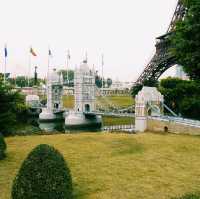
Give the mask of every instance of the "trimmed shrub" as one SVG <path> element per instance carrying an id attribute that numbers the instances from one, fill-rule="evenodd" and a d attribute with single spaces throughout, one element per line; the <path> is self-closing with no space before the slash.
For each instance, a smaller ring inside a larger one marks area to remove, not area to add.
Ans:
<path id="1" fill-rule="evenodd" d="M 73 188 L 72 187 L 72 180 L 71 176 L 70 171 L 62 155 L 54 148 L 48 145 L 43 144 L 38 146 L 32 150 L 28 156 L 24 161 L 13 183 L 12 192 L 12 199 L 69 199 L 73 198 L 72 195 Z"/>
<path id="2" fill-rule="evenodd" d="M 3 136 L 0 132 L 0 160 L 4 159 L 6 155 L 5 154 L 6 148 L 6 144 Z"/>

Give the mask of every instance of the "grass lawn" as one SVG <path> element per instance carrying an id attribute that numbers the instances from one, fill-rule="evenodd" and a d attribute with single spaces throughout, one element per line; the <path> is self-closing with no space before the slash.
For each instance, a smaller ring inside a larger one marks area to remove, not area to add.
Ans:
<path id="1" fill-rule="evenodd" d="M 120 125 L 127 125 L 134 124 L 135 122 L 134 118 L 128 117 L 112 117 L 104 116 L 102 118 L 104 127 L 105 126 Z"/>
<path id="2" fill-rule="evenodd" d="M 106 99 L 110 102 L 118 107 L 127 107 L 133 105 L 134 101 L 131 96 L 107 96 Z M 74 96 L 63 96 L 63 103 L 64 107 L 69 108 L 73 108 L 74 106 Z M 104 100 L 105 99 L 101 97 L 97 97 L 97 101 L 101 103 L 101 104 L 106 106 L 107 104 L 108 103 Z"/>
<path id="3" fill-rule="evenodd" d="M 55 146 L 64 156 L 68 162 L 72 172 L 74 188 L 75 198 L 80 199 L 166 199 L 189 192 L 196 192 L 200 190 L 200 137 L 176 135 L 146 134 L 129 135 L 125 134 L 105 134 L 97 133 L 91 134 L 71 134 L 18 137 L 10 137 L 6 139 L 8 145 L 7 158 L 0 162 L 0 199 L 9 199 L 12 181 L 22 162 L 29 152 L 38 144 L 45 143 Z"/>
<path id="4" fill-rule="evenodd" d="M 66 109 L 67 108 L 73 109 L 74 107 L 74 96 L 70 95 L 66 96 L 67 95 L 63 96 L 63 105 Z"/>
<path id="5" fill-rule="evenodd" d="M 98 97 L 97 100 L 102 106 L 108 106 L 108 101 L 117 107 L 128 107 L 134 104 L 134 101 L 132 97 L 130 96 L 108 96 L 104 98 L 102 97 Z M 106 98 L 107 100 L 104 99 Z"/>

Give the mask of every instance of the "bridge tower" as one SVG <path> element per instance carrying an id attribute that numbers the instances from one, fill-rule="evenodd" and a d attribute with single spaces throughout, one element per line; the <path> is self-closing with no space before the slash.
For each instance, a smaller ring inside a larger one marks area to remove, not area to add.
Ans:
<path id="1" fill-rule="evenodd" d="M 143 87 L 143 88 L 138 94 L 135 99 L 135 128 L 136 132 L 144 132 L 147 128 L 147 122 L 148 116 L 160 117 L 163 113 L 163 105 L 164 99 L 160 92 L 154 87 Z"/>
<path id="2" fill-rule="evenodd" d="M 78 112 L 92 112 L 96 110 L 95 101 L 95 73 L 94 69 L 90 69 L 86 61 L 84 61 L 83 64 L 80 65 L 80 67 L 75 69 L 74 85 L 75 95 L 75 111 Z"/>
<path id="3" fill-rule="evenodd" d="M 80 67 L 75 69 L 75 78 L 74 82 L 75 98 L 75 107 L 73 111 L 69 112 L 69 113 L 65 118 L 65 125 L 66 129 L 70 130 L 95 129 L 95 130 L 101 128 L 102 122 L 102 118 L 94 113 L 96 111 L 95 92 L 95 73 L 94 69 L 90 69 L 87 63 L 86 59 L 80 66 Z"/>
<path id="4" fill-rule="evenodd" d="M 47 81 L 47 109 L 50 110 L 56 110 L 54 111 L 62 110 L 63 108 L 63 103 L 62 99 L 63 91 L 63 80 L 62 73 L 60 76 L 56 71 L 56 69 L 53 69 L 53 71 L 50 75 Z"/>
<path id="5" fill-rule="evenodd" d="M 56 71 L 56 69 L 54 69 L 47 79 L 47 85 L 46 89 L 47 97 L 47 107 L 42 109 L 42 111 L 39 116 L 40 121 L 52 121 L 60 119 L 63 119 L 63 104 L 62 100 L 63 90 L 63 80 L 62 73 L 60 76 Z"/>

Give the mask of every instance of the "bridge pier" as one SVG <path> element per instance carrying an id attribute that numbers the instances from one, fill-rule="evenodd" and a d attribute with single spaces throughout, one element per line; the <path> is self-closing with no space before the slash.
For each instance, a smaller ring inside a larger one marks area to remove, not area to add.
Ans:
<path id="1" fill-rule="evenodd" d="M 135 131 L 138 132 L 143 132 L 147 130 L 147 124 L 148 116 L 152 116 L 159 117 L 163 114 L 163 105 L 164 99 L 160 92 L 154 87 L 143 87 L 141 91 L 138 94 L 135 99 Z"/>

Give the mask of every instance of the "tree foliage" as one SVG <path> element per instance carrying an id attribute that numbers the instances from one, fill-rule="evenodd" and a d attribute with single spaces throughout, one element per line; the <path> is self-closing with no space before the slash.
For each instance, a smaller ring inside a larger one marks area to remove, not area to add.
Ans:
<path id="1" fill-rule="evenodd" d="M 5 157 L 6 145 L 3 135 L 0 133 L 0 160 L 4 159 Z"/>
<path id="2" fill-rule="evenodd" d="M 165 104 L 173 110 L 174 112 L 179 113 L 183 116 L 189 118 L 196 119 L 200 119 L 200 114 L 199 116 L 200 110 L 200 82 L 194 81 L 193 80 L 187 81 L 176 78 L 169 78 L 161 80 L 159 88 L 160 92 L 164 95 Z"/>
<path id="3" fill-rule="evenodd" d="M 111 88 L 112 83 L 112 79 L 111 78 L 107 78 L 106 82 L 109 89 L 110 86 Z"/>
<path id="4" fill-rule="evenodd" d="M 102 83 L 103 81 L 103 86 L 105 89 L 106 85 L 109 89 L 110 88 L 113 82 L 111 78 L 103 79 L 102 81 L 102 77 L 98 75 L 96 75 L 95 78 L 95 83 L 98 88 L 102 88 Z"/>
<path id="5" fill-rule="evenodd" d="M 60 75 L 62 72 L 64 83 L 66 86 L 73 87 L 74 85 L 74 70 L 60 70 L 59 73 Z M 95 79 L 95 83 L 98 88 L 101 88 L 102 86 L 102 77 L 101 77 L 97 74 L 96 73 Z M 109 88 L 112 84 L 112 80 L 111 78 L 107 78 L 103 83 L 104 83 L 104 87 L 105 87 L 106 82 Z"/>
<path id="6" fill-rule="evenodd" d="M 131 94 L 134 98 L 138 93 L 138 92 L 142 90 L 143 86 L 142 84 L 138 84 L 134 85 L 131 89 Z"/>
<path id="7" fill-rule="evenodd" d="M 20 88 L 24 87 L 27 87 L 28 85 L 28 81 L 27 77 L 23 76 L 18 76 L 15 78 L 8 78 L 7 82 L 8 81 L 12 86 L 22 87 Z M 30 78 L 29 81 L 29 86 L 32 87 L 35 85 L 35 80 L 34 78 Z M 38 86 L 42 83 L 46 83 L 45 82 L 43 79 L 37 78 L 37 82 L 36 86 Z"/>
<path id="8" fill-rule="evenodd" d="M 102 78 L 98 75 L 96 75 L 95 78 L 95 83 L 98 88 L 102 88 Z M 104 84 L 105 86 L 105 81 Z"/>
<path id="9" fill-rule="evenodd" d="M 176 56 L 178 63 L 179 64 L 183 66 L 184 70 L 189 76 L 191 79 L 196 80 L 200 80 L 200 26 L 200 1 L 198 0 L 183 0 L 183 2 L 187 10 L 187 13 L 183 21 L 179 21 L 176 25 L 176 29 L 171 39 L 173 48 L 171 49 L 172 53 Z"/>
<path id="10" fill-rule="evenodd" d="M 62 72 L 64 84 L 67 86 L 72 87 L 74 86 L 74 70 L 60 70 L 59 73 L 60 75 Z"/>
<path id="11" fill-rule="evenodd" d="M 54 148 L 48 145 L 42 144 L 33 149 L 28 156 L 24 161 L 13 183 L 12 192 L 12 199 L 72 199 L 72 181 L 70 171 L 62 155 Z"/>
<path id="12" fill-rule="evenodd" d="M 16 122 L 26 118 L 26 109 L 24 96 L 22 96 L 19 92 L 15 90 L 10 86 L 6 84 L 3 83 L 3 79 L 1 75 L 0 77 L 0 127 L 1 131 L 4 135 L 8 133 L 12 130 L 13 125 L 17 123 Z"/>

